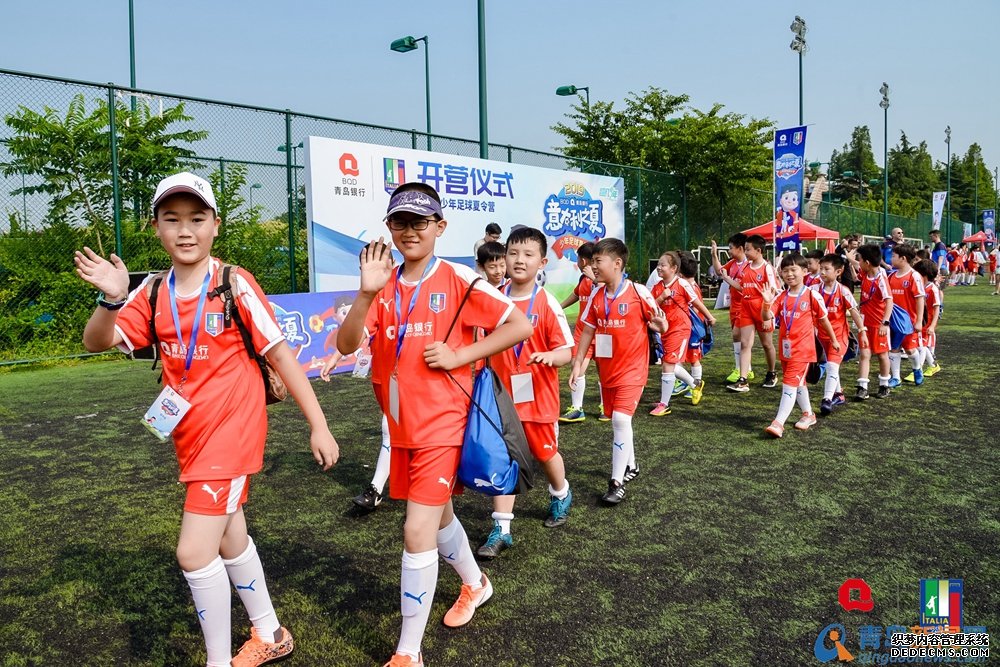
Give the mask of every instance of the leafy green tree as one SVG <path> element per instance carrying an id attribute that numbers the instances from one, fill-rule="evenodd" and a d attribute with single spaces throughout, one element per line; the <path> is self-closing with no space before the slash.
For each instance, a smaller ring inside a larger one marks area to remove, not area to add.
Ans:
<path id="1" fill-rule="evenodd" d="M 840 200 L 847 204 L 863 208 L 875 208 L 875 204 L 881 202 L 881 198 L 876 199 L 869 181 L 881 179 L 882 171 L 878 166 L 873 153 L 869 127 L 865 126 L 855 126 L 849 143 L 844 145 L 841 151 L 834 150 L 830 159 L 831 190 L 834 201 Z M 844 172 L 850 172 L 849 176 Z"/>
<path id="2" fill-rule="evenodd" d="M 910 142 L 905 132 L 901 132 L 899 144 L 890 148 L 888 158 L 889 208 L 892 213 L 916 219 L 919 214 L 930 209 L 933 192 L 939 188 L 939 180 L 925 141 L 917 145 Z M 881 184 L 876 190 L 881 198 Z"/>

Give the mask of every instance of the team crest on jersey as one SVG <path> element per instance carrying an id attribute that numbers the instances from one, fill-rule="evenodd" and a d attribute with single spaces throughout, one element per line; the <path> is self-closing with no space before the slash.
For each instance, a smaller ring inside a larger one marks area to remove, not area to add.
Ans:
<path id="1" fill-rule="evenodd" d="M 628 310 L 628 303 L 622 303 L 618 304 L 618 312 L 620 316 L 624 316 L 627 314 Z"/>
<path id="2" fill-rule="evenodd" d="M 902 285 L 903 285 L 904 288 L 908 288 L 910 284 L 910 281 L 908 280 L 904 280 Z"/>
<path id="3" fill-rule="evenodd" d="M 756 278 L 758 281 L 762 281 L 763 279 L 763 274 L 758 273 L 757 275 L 756 273 Z"/>
<path id="4" fill-rule="evenodd" d="M 439 313 L 445 309 L 446 305 L 446 293 L 431 293 L 429 297 L 429 307 L 432 312 Z"/>
<path id="5" fill-rule="evenodd" d="M 223 329 L 223 313 L 206 313 L 205 320 L 205 332 L 214 337 L 218 335 Z"/>
<path id="6" fill-rule="evenodd" d="M 537 327 L 538 322 L 539 318 L 538 314 L 534 313 L 532 313 L 529 318 L 531 323 L 532 327 Z"/>
<path id="7" fill-rule="evenodd" d="M 801 310 L 805 311 L 809 309 L 809 305 L 807 302 L 803 302 L 799 306 Z"/>

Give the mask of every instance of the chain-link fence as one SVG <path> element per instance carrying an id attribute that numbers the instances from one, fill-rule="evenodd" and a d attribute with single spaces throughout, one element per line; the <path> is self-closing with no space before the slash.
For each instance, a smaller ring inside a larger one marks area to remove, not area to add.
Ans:
<path id="1" fill-rule="evenodd" d="M 407 148 L 426 148 L 428 136 L 424 133 L 292 112 L 0 69 L 0 218 L 0 364 L 83 353 L 79 335 L 93 308 L 94 292 L 73 273 L 72 252 L 86 245 L 105 255 L 116 251 L 132 271 L 164 270 L 170 263 L 149 225 L 151 196 L 158 180 L 183 168 L 211 180 L 223 222 L 212 253 L 252 271 L 268 294 L 301 291 L 308 287 L 303 152 L 303 140 L 310 135 Z M 682 181 L 667 173 L 573 158 L 506 145 L 490 144 L 489 159 L 559 169 L 618 176 L 624 179 L 626 240 L 632 251 L 631 267 L 641 273 L 648 259 L 667 249 L 692 247 L 771 219 L 771 192 L 746 191 L 725 199 L 687 192 Z M 479 142 L 433 134 L 433 151 L 478 158 Z M 861 231 L 877 224 L 834 205 L 821 210 L 842 231 Z"/>

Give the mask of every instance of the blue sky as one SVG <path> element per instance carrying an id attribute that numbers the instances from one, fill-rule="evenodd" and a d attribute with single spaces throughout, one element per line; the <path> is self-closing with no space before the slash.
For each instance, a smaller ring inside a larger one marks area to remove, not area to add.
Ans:
<path id="1" fill-rule="evenodd" d="M 869 124 L 877 158 L 881 164 L 883 120 L 878 89 L 883 80 L 890 84 L 889 135 L 891 146 L 903 128 L 912 141 L 927 140 L 935 160 L 945 159 L 944 127 L 953 127 L 952 151 L 961 155 L 976 140 L 990 169 L 1000 165 L 996 41 L 1000 2 L 901 0 L 836 2 L 637 0 L 611 3 L 582 0 L 487 0 L 489 141 L 546 150 L 560 146 L 560 138 L 549 129 L 570 108 L 568 99 L 553 95 L 559 84 L 590 85 L 592 99 L 622 101 L 628 93 L 653 85 L 689 95 L 696 108 L 722 102 L 729 111 L 773 119 L 782 127 L 798 122 L 798 58 L 789 48 L 791 19 L 799 13 L 809 25 L 805 62 L 805 122 L 809 124 L 808 157 L 823 160 L 848 140 L 854 125 Z M 476 0 L 451 0 L 359 2 L 231 0 L 136 0 L 137 84 L 143 88 L 276 107 L 404 128 L 424 128 L 423 52 L 393 53 L 387 47 L 395 37 L 429 35 L 434 132 L 478 139 Z M 102 82 L 129 83 L 127 0 L 39 0 L 5 6 L 0 35 L 3 67 Z"/>

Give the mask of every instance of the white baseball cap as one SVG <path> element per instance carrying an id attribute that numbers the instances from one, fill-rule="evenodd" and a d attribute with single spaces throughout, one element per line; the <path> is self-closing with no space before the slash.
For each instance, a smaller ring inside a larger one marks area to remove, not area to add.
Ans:
<path id="1" fill-rule="evenodd" d="M 212 187 L 209 182 L 198 176 L 188 172 L 182 172 L 163 179 L 157 186 L 153 200 L 153 209 L 155 210 L 163 199 L 171 195 L 181 192 L 193 194 L 201 200 L 214 211 L 218 211 Z"/>

